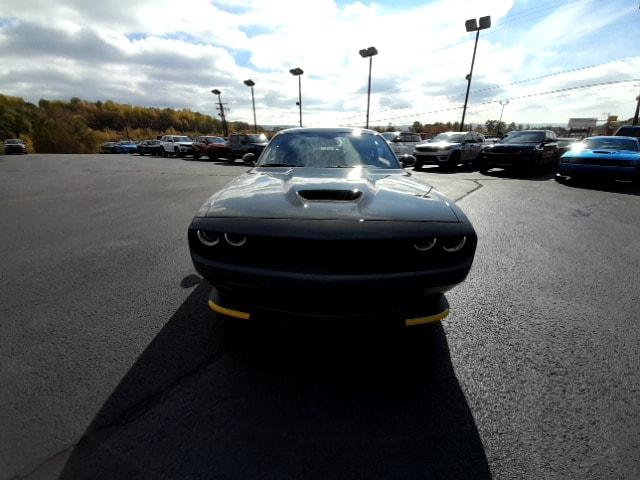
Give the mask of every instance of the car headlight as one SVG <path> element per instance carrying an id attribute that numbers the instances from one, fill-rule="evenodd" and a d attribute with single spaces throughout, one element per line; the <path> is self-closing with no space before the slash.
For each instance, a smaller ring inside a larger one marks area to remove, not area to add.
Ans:
<path id="1" fill-rule="evenodd" d="M 444 241 L 442 247 L 445 252 L 452 253 L 456 252 L 462 249 L 466 243 L 466 235 L 461 237 L 453 237 Z"/>
<path id="2" fill-rule="evenodd" d="M 225 232 L 224 237 L 227 243 L 231 246 L 236 247 L 240 247 L 244 245 L 246 243 L 247 239 L 245 235 L 237 234 L 232 234 L 226 233 Z"/>
<path id="3" fill-rule="evenodd" d="M 438 240 L 434 237 L 435 238 L 430 238 L 418 240 L 413 242 L 413 246 L 417 251 L 421 252 L 425 252 L 431 250 L 435 245 L 437 241 Z"/>
<path id="4" fill-rule="evenodd" d="M 207 232 L 201 230 L 197 230 L 197 236 L 200 242 L 204 245 L 210 247 L 217 245 L 219 243 L 220 239 L 218 235 Z"/>

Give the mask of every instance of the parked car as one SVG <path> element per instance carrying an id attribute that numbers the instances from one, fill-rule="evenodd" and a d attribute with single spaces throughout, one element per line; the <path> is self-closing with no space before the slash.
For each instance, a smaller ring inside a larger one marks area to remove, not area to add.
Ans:
<path id="1" fill-rule="evenodd" d="M 130 154 L 138 152 L 137 145 L 134 141 L 128 140 L 123 140 L 115 143 L 111 148 L 111 153 L 122 154 Z"/>
<path id="2" fill-rule="evenodd" d="M 145 154 L 154 155 L 160 155 L 162 149 L 161 144 L 159 140 L 144 140 L 138 144 L 138 153 L 141 155 L 147 155 Z"/>
<path id="3" fill-rule="evenodd" d="M 427 142 L 416 145 L 413 154 L 416 158 L 415 170 L 420 169 L 423 165 L 430 164 L 438 165 L 438 167 L 454 167 L 460 164 L 470 164 L 475 162 L 478 158 L 484 144 L 484 136 L 475 132 L 445 132 L 435 136 L 434 138 Z"/>
<path id="4" fill-rule="evenodd" d="M 640 138 L 640 125 L 626 125 L 618 128 L 614 134 L 614 136 L 626 136 Z"/>
<path id="5" fill-rule="evenodd" d="M 108 154 L 110 153 L 114 153 L 113 150 L 114 145 L 115 147 L 116 142 L 105 142 L 101 144 L 100 149 L 100 153 Z"/>
<path id="6" fill-rule="evenodd" d="M 399 131 L 389 131 L 381 134 L 386 141 L 389 142 L 390 142 L 398 136 L 401 132 Z"/>
<path id="7" fill-rule="evenodd" d="M 166 157 L 170 155 L 173 155 L 177 157 L 182 157 L 193 153 L 193 141 L 189 136 L 166 135 L 161 138 L 161 154 Z"/>
<path id="8" fill-rule="evenodd" d="M 9 154 L 27 154 L 27 149 L 25 143 L 20 139 L 6 139 L 4 142 L 4 153 L 8 155 Z"/>
<path id="9" fill-rule="evenodd" d="M 556 176 L 556 180 L 565 181 L 570 178 L 591 176 L 599 178 L 606 177 L 615 179 L 640 182 L 640 143 L 636 137 L 611 136 L 596 136 L 584 139 L 581 143 L 576 144 L 573 148 L 562 156 L 559 165 L 559 171 Z"/>
<path id="10" fill-rule="evenodd" d="M 357 318 L 378 319 L 412 325 L 438 321 L 448 314 L 448 305 L 444 293 L 465 279 L 473 262 L 477 239 L 475 231 L 460 208 L 440 194 L 405 171 L 382 136 L 374 131 L 352 128 L 297 128 L 281 131 L 275 135 L 253 168 L 214 194 L 199 210 L 188 229 L 189 248 L 195 269 L 213 286 L 208 303 L 210 309 L 224 316 L 241 319 L 267 318 L 275 311 L 280 319 L 294 313 L 297 318 Z M 250 152 L 243 160 L 252 164 L 257 156 Z"/>
<path id="11" fill-rule="evenodd" d="M 194 151 L 193 155 L 195 159 L 205 156 L 212 160 L 223 158 L 231 159 L 231 154 L 226 141 L 223 137 L 213 136 L 202 136 L 195 139 L 193 146 Z"/>
<path id="12" fill-rule="evenodd" d="M 392 149 L 398 158 L 402 157 L 404 155 L 413 155 L 414 150 L 416 146 L 423 142 L 419 134 L 407 132 L 400 132 L 389 142 Z"/>
<path id="13" fill-rule="evenodd" d="M 544 167 L 555 168 L 559 160 L 559 148 L 555 132 L 548 130 L 524 130 L 520 131 L 512 131 L 499 142 L 492 145 L 488 145 L 483 149 L 479 164 L 479 171 L 484 174 L 494 167 L 521 169 L 528 171 L 530 175 L 534 176 Z"/>
<path id="14" fill-rule="evenodd" d="M 561 156 L 568 151 L 571 150 L 572 146 L 576 143 L 580 142 L 580 139 L 572 137 L 566 137 L 564 138 L 557 138 L 558 145 L 559 151 L 559 155 Z"/>
<path id="15" fill-rule="evenodd" d="M 227 145 L 231 153 L 231 156 L 230 160 L 243 157 L 247 153 L 252 153 L 258 156 L 262 153 L 268 142 L 266 136 L 263 134 L 231 134 L 228 138 Z"/>

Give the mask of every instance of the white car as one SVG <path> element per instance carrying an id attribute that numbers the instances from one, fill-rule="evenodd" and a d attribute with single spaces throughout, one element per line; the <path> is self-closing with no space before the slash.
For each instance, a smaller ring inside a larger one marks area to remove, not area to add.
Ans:
<path id="1" fill-rule="evenodd" d="M 160 139 L 161 147 L 161 153 L 163 157 L 167 157 L 171 155 L 178 157 L 183 157 L 189 154 L 193 154 L 193 139 L 187 136 L 165 135 Z"/>

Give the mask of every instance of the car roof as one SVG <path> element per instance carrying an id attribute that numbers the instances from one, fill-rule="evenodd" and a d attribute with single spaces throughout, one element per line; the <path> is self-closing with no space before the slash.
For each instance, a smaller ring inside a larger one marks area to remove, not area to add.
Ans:
<path id="1" fill-rule="evenodd" d="M 357 127 L 295 127 L 283 130 L 282 130 L 277 134 L 284 133 L 348 133 L 352 133 L 356 131 L 359 131 L 363 133 L 374 134 L 378 134 L 378 132 L 370 129 L 361 128 Z"/>

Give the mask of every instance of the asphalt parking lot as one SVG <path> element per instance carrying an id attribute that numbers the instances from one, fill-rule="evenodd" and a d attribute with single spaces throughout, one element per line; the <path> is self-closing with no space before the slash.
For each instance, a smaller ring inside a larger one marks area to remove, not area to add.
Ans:
<path id="1" fill-rule="evenodd" d="M 0 157 L 0 263 L 2 267 L 0 305 L 0 478 L 309 478 L 630 478 L 640 478 L 640 221 L 640 191 L 627 185 L 560 185 L 547 174 L 531 179 L 497 173 L 486 177 L 472 170 L 443 173 L 425 170 L 416 174 L 459 202 L 479 233 L 476 261 L 468 280 L 448 294 L 452 314 L 441 324 L 415 330 L 312 325 L 267 326 L 228 324 L 217 319 L 206 309 L 207 285 L 193 272 L 185 232 L 194 213 L 209 195 L 248 168 L 186 159 L 108 155 L 31 155 Z"/>

